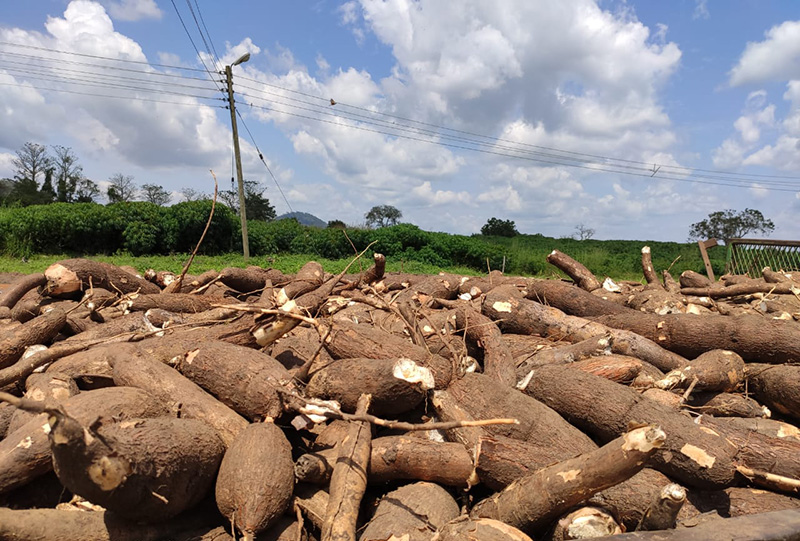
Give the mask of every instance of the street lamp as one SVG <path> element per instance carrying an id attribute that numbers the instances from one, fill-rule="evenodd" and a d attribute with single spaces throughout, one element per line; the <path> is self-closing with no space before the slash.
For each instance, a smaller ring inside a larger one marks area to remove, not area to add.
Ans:
<path id="1" fill-rule="evenodd" d="M 250 54 L 251 53 L 247 52 L 235 61 L 233 62 L 231 66 L 235 66 L 245 62 L 249 61 L 250 57 Z"/>
<path id="2" fill-rule="evenodd" d="M 249 260 L 249 246 L 247 228 L 245 199 L 242 168 L 241 162 L 239 141 L 234 98 L 232 78 L 232 67 L 247 62 L 250 58 L 249 51 L 240 57 L 230 65 L 225 65 L 225 71 L 232 127 L 234 150 L 238 183 L 238 192 L 240 207 L 240 218 L 242 235 L 243 251 L 244 260 Z"/>

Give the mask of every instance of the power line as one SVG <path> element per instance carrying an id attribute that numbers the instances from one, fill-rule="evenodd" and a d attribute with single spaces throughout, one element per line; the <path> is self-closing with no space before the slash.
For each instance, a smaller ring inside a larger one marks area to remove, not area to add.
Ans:
<path id="1" fill-rule="evenodd" d="M 116 81 L 129 81 L 152 85 L 168 85 L 169 88 L 179 87 L 184 88 L 204 90 L 217 92 L 216 88 L 206 86 L 190 85 L 183 84 L 171 81 L 149 81 L 141 77 L 129 77 L 113 74 L 108 74 L 83 70 L 75 70 L 67 68 L 32 65 L 24 62 L 18 62 L 0 59 L 0 67 L 7 66 L 3 69 L 24 73 L 47 74 L 51 72 L 57 75 L 63 73 L 74 74 L 78 76 L 88 77 L 88 80 L 103 81 L 103 78 L 107 79 L 112 78 L 108 82 L 113 84 Z M 19 65 L 24 67 L 8 67 L 7 64 Z M 44 72 L 36 71 L 33 68 L 44 70 L 50 70 Z M 208 82 L 206 78 L 201 80 Z"/>
<path id="2" fill-rule="evenodd" d="M 601 160 L 612 166 L 620 166 L 612 162 L 619 162 L 646 167 L 652 173 L 655 168 L 674 170 L 671 174 L 690 174 L 695 171 L 714 174 L 720 176 L 732 176 L 743 177 L 747 179 L 773 179 L 800 180 L 800 177 L 784 175 L 772 175 L 731 172 L 718 170 L 694 168 L 647 162 L 574 151 L 510 140 L 425 122 L 332 100 L 308 93 L 265 82 L 252 78 L 240 76 L 240 79 L 257 83 L 261 85 L 278 89 L 282 91 L 300 95 L 324 102 L 342 106 L 366 112 L 372 115 L 388 117 L 432 128 L 484 139 L 491 141 L 517 145 L 546 151 L 578 156 L 584 161 Z M 566 156 L 561 156 L 561 159 L 573 159 Z M 409 129 L 414 129 L 410 126 L 404 126 Z M 259 91 L 269 93 L 263 90 Z"/>
<path id="3" fill-rule="evenodd" d="M 248 97 L 287 106 L 292 108 L 316 113 L 327 116 L 360 122 L 366 124 L 396 130 L 402 133 L 409 133 L 425 135 L 481 146 L 531 154 L 557 159 L 561 159 L 585 163 L 597 163 L 596 161 L 531 151 L 514 147 L 504 146 L 482 141 L 478 141 L 463 137 L 444 134 L 430 130 L 414 127 L 404 126 L 398 123 L 369 118 L 363 115 L 348 113 L 343 114 L 322 110 L 317 106 L 308 102 L 291 98 L 284 98 L 289 100 L 311 105 L 311 108 L 294 105 L 279 101 L 259 97 L 240 92 L 240 96 Z M 613 164 L 617 167 L 645 171 L 650 170 L 632 166 Z"/>
<path id="4" fill-rule="evenodd" d="M 191 36 L 191 34 L 186 26 L 174 0 L 170 0 L 173 6 L 183 28 L 193 47 L 196 53 L 198 58 L 203 65 L 205 69 L 212 81 L 215 81 L 214 76 L 205 63 L 200 52 Z M 222 88 L 218 86 L 218 90 L 222 93 Z"/>
<path id="5" fill-rule="evenodd" d="M 216 70 L 219 70 L 219 66 L 217 65 L 217 61 L 215 56 L 212 52 L 208 42 L 205 35 L 200 27 L 197 17 L 194 10 L 192 6 L 191 0 L 186 0 L 186 2 L 198 31 L 203 42 L 207 53 L 211 57 L 214 62 Z M 198 8 L 199 11 L 199 5 Z"/>
<path id="6" fill-rule="evenodd" d="M 197 1 L 198 0 L 194 0 L 195 5 L 202 24 L 212 48 L 213 52 L 213 58 L 217 58 L 216 59 L 218 63 L 220 58 L 214 46 L 214 43 L 207 28 L 199 5 Z"/>
<path id="7" fill-rule="evenodd" d="M 259 157 L 276 185 L 280 193 L 291 212 L 295 212 L 285 195 L 277 179 L 271 170 L 271 169 L 265 160 L 250 130 L 240 112 L 237 110 L 236 112 L 249 136 L 258 153 Z"/>
<path id="8" fill-rule="evenodd" d="M 382 131 L 350 124 L 343 124 L 328 120 L 257 105 L 245 102 L 251 107 L 315 121 L 353 129 L 385 135 L 458 149 L 536 162 L 585 169 L 593 171 L 621 174 L 646 178 L 652 178 L 649 172 L 639 173 L 599 166 L 590 166 L 532 157 L 518 154 L 513 154 L 437 141 Z M 752 183 L 746 184 L 737 184 L 700 180 L 670 175 L 662 175 L 658 180 L 667 180 L 742 188 L 753 188 Z M 796 192 L 798 188 L 792 189 L 761 187 L 761 189 L 771 191 Z M 742 180 L 737 182 L 746 182 Z"/>
<path id="9" fill-rule="evenodd" d="M 104 60 L 109 61 L 122 62 L 174 69 L 181 70 L 203 72 L 209 71 L 202 69 L 153 63 L 146 61 L 141 61 L 108 57 L 104 56 L 73 52 L 36 46 L 24 44 L 20 44 L 11 42 L 0 41 L 0 45 L 4 45 L 36 50 L 46 51 L 52 53 L 65 54 L 84 57 Z"/>
<path id="10" fill-rule="evenodd" d="M 222 98 L 205 96 L 161 89 L 146 88 L 130 85 L 118 84 L 102 81 L 88 82 L 83 79 L 76 79 L 71 77 L 55 75 L 48 73 L 44 73 L 20 70 L 16 68 L 5 68 L 9 71 L 22 71 L 26 79 L 31 79 L 82 86 L 106 88 L 125 90 L 130 90 L 168 95 L 182 96 L 208 100 L 222 100 Z M 129 99 L 137 99 L 134 97 L 128 96 Z M 49 88 L 44 88 L 48 90 L 54 90 Z"/>
<path id="11" fill-rule="evenodd" d="M 56 62 L 59 66 L 63 64 L 92 67 L 107 70 L 121 71 L 148 75 L 153 76 L 191 80 L 208 81 L 208 77 L 196 77 L 164 73 L 152 70 L 141 70 L 116 66 L 110 66 L 94 63 L 60 59 L 43 56 L 29 55 L 0 50 L 0 56 L 6 55 L 21 58 L 25 58 L 46 63 L 51 62 Z M 27 63 L 19 62 L 21 64 L 31 65 Z"/>
<path id="12" fill-rule="evenodd" d="M 358 118 L 366 118 L 362 115 L 348 116 L 327 111 L 320 111 L 318 106 L 310 104 L 313 108 L 304 107 L 273 100 L 272 102 L 295 109 L 309 111 L 320 115 L 361 122 L 361 123 L 394 130 L 401 133 L 408 133 L 425 135 L 439 139 L 444 139 L 481 147 L 486 147 L 491 150 L 501 150 L 548 159 L 546 163 L 557 163 L 563 165 L 576 166 L 584 163 L 584 168 L 595 169 L 599 167 L 614 167 L 616 172 L 635 172 L 641 175 L 653 176 L 653 170 L 648 167 L 635 166 L 633 161 L 625 160 L 621 163 L 605 163 L 592 160 L 531 150 L 455 136 L 418 128 L 405 126 L 395 123 L 376 120 L 358 120 Z M 695 179 L 719 180 L 729 183 L 744 183 L 748 185 L 756 179 L 731 178 L 718 175 L 692 174 Z M 795 182 L 757 179 L 758 183 L 766 185 L 800 188 Z M 658 178 L 668 178 L 673 179 L 684 174 L 679 172 L 667 172 L 670 176 L 662 174 Z M 270 100 L 245 94 L 240 95 L 266 101 Z M 378 132 L 399 137 L 399 133 Z M 285 98 L 303 103 L 309 103 L 304 101 L 291 98 Z"/>
<path id="13" fill-rule="evenodd" d="M 38 90 L 57 92 L 96 97 L 131 100 L 132 99 L 143 101 L 166 104 L 200 107 L 212 107 L 226 109 L 221 105 L 202 104 L 189 102 L 178 102 L 148 98 L 139 96 L 135 97 L 129 96 L 112 95 L 84 92 L 65 89 L 60 89 L 36 86 L 31 84 L 11 83 L 6 83 L 0 82 L 0 85 L 5 86 L 25 87 L 24 88 L 32 87 Z"/>

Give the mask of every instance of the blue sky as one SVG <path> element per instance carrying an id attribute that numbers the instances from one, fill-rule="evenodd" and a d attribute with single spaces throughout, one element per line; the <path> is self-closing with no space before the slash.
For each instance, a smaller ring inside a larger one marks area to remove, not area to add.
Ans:
<path id="1" fill-rule="evenodd" d="M 88 177 L 102 184 L 114 173 L 133 175 L 137 184 L 156 183 L 171 191 L 176 203 L 185 187 L 208 193 L 214 188 L 209 169 L 216 172 L 223 190 L 231 187 L 231 119 L 222 102 L 194 96 L 219 97 L 178 17 L 179 12 L 207 66 L 213 65 L 188 6 L 203 22 L 221 66 L 250 51 L 251 61 L 234 68 L 239 110 L 284 194 L 263 166 L 246 130 L 240 125 L 245 177 L 261 182 L 279 214 L 291 209 L 359 225 L 372 205 L 391 204 L 403 211 L 403 219 L 428 230 L 472 234 L 491 217 L 514 220 L 521 232 L 567 237 L 582 223 L 602 239 L 686 240 L 690 224 L 717 210 L 757 208 L 777 224 L 772 238 L 800 239 L 800 14 L 794 1 L 706 0 L 645 1 L 483 0 L 369 0 L 298 2 L 175 0 L 44 0 L 23 3 L 0 0 L 0 178 L 11 175 L 13 153 L 27 141 L 73 147 Z M 101 66 L 124 67 L 135 71 L 109 70 Z"/>

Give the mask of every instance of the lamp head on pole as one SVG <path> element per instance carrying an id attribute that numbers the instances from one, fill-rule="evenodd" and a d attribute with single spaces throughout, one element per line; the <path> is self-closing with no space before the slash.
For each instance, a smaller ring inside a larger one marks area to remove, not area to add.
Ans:
<path id="1" fill-rule="evenodd" d="M 243 55 L 233 62 L 232 66 L 235 66 L 248 61 L 250 58 L 250 53 L 248 52 Z"/>

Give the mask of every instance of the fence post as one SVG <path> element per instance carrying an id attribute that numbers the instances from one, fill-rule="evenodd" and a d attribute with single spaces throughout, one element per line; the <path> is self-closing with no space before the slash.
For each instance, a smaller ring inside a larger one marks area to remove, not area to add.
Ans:
<path id="1" fill-rule="evenodd" d="M 698 244 L 700 251 L 705 267 L 708 278 L 710 279 L 712 283 L 716 281 L 710 261 L 707 252 L 707 248 L 717 246 L 717 239 L 713 238 L 706 241 L 698 241 Z"/>

